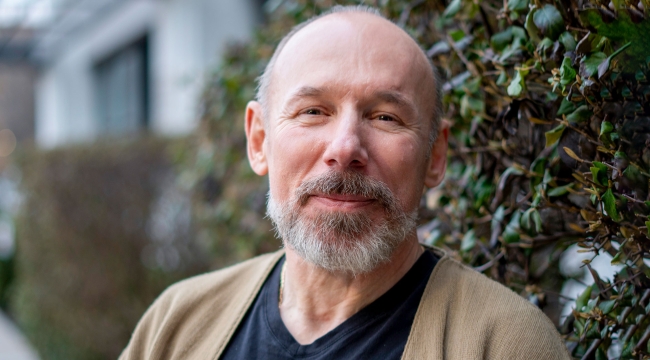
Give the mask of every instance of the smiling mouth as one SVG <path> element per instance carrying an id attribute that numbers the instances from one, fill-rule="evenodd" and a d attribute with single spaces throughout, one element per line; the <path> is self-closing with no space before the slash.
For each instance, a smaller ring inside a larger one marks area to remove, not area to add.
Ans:
<path id="1" fill-rule="evenodd" d="M 314 194 L 310 196 L 310 197 L 317 202 L 322 205 L 329 207 L 343 209 L 354 209 L 363 207 L 374 204 L 377 201 L 374 199 L 365 197 L 357 195 L 343 194 Z"/>
<path id="2" fill-rule="evenodd" d="M 302 182 L 296 190 L 296 196 L 297 204 L 302 207 L 312 200 L 314 205 L 325 209 L 345 211 L 347 209 L 351 210 L 358 209 L 368 206 L 373 206 L 376 204 L 385 209 L 389 209 L 398 208 L 398 204 L 393 194 L 386 184 L 358 172 L 349 170 L 343 171 L 329 170 L 328 172 L 306 180 Z"/>

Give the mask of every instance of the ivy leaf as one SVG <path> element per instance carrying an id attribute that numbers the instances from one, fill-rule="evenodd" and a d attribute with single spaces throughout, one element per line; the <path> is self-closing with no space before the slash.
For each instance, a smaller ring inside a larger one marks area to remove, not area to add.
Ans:
<path id="1" fill-rule="evenodd" d="M 577 123 L 581 123 L 591 118 L 591 117 L 593 113 L 589 108 L 587 105 L 582 105 L 579 107 L 570 114 L 568 115 L 566 119 L 571 123 L 575 124 Z"/>
<path id="2" fill-rule="evenodd" d="M 586 331 L 585 339 L 596 339 L 600 337 L 600 332 L 599 327 L 597 322 L 591 321 L 590 320 L 590 324 Z"/>
<path id="3" fill-rule="evenodd" d="M 594 182 L 600 185 L 604 185 L 600 182 L 599 177 L 599 169 L 596 167 L 590 167 L 590 170 L 592 174 L 592 178 Z"/>
<path id="4" fill-rule="evenodd" d="M 486 176 L 481 176 L 476 182 L 473 187 L 474 194 L 475 200 L 473 205 L 475 209 L 479 209 L 486 202 L 490 199 L 493 194 L 495 186 L 491 182 Z"/>
<path id="5" fill-rule="evenodd" d="M 518 26 L 514 26 L 514 25 L 508 28 L 511 29 L 512 33 L 514 39 L 519 39 L 523 41 L 527 40 L 528 38 L 525 29 L 522 28 Z"/>
<path id="6" fill-rule="evenodd" d="M 586 306 L 591 296 L 592 291 L 592 287 L 588 286 L 584 291 L 576 300 L 576 309 L 577 311 L 581 311 L 584 306 Z"/>
<path id="7" fill-rule="evenodd" d="M 539 175 L 531 175 L 530 184 L 530 189 L 534 188 L 542 182 L 544 174 L 545 174 L 544 170 L 548 161 L 547 157 L 539 157 L 533 161 L 530 167 L 531 172 Z"/>
<path id="8" fill-rule="evenodd" d="M 547 166 L 544 171 L 543 181 L 543 185 L 548 185 L 553 179 L 553 177 L 550 172 Z"/>
<path id="9" fill-rule="evenodd" d="M 495 228 L 500 225 L 500 224 L 503 220 L 505 212 L 505 207 L 501 204 L 497 209 L 493 215 L 491 222 L 492 229 L 493 228 Z"/>
<path id="10" fill-rule="evenodd" d="M 635 165 L 629 165 L 623 172 L 624 177 L 636 184 L 639 185 L 644 183 L 645 179 L 645 178 L 637 168 Z"/>
<path id="11" fill-rule="evenodd" d="M 645 222 L 647 234 L 649 238 L 650 236 L 650 220 Z"/>
<path id="12" fill-rule="evenodd" d="M 603 171 L 607 171 L 607 165 L 604 164 L 599 161 L 595 161 L 593 162 L 594 166 Z"/>
<path id="13" fill-rule="evenodd" d="M 508 0 L 507 5 L 508 9 L 512 11 L 517 11 L 526 10 L 528 7 L 528 0 Z"/>
<path id="14" fill-rule="evenodd" d="M 605 121 L 604 121 L 601 123 L 600 136 L 606 135 L 610 133 L 614 130 L 614 127 L 611 122 Z"/>
<path id="15" fill-rule="evenodd" d="M 523 40 L 520 38 L 513 35 L 514 39 L 514 41 L 504 49 L 499 57 L 499 61 L 503 62 L 508 59 L 515 54 L 521 51 L 522 44 Z"/>
<path id="16" fill-rule="evenodd" d="M 464 119 L 468 119 L 472 117 L 475 113 L 483 111 L 484 103 L 483 101 L 470 96 L 466 94 L 461 98 L 460 107 L 460 114 Z"/>
<path id="17" fill-rule="evenodd" d="M 565 114 L 571 113 L 571 112 L 575 111 L 576 108 L 574 103 L 564 98 L 563 99 L 557 113 L 558 116 Z"/>
<path id="18" fill-rule="evenodd" d="M 541 233 L 542 231 L 542 221 L 541 216 L 538 210 L 536 208 L 532 213 L 532 218 L 535 225 L 535 230 L 537 233 Z"/>
<path id="19" fill-rule="evenodd" d="M 573 51 L 576 49 L 577 43 L 574 38 L 572 34 L 567 31 L 565 31 L 560 35 L 559 40 L 562 44 L 564 47 L 566 51 Z"/>
<path id="20" fill-rule="evenodd" d="M 466 33 L 462 30 L 458 29 L 457 30 L 453 30 L 448 33 L 449 37 L 456 43 L 460 42 L 462 39 L 466 37 Z"/>
<path id="21" fill-rule="evenodd" d="M 631 43 L 627 43 L 627 44 L 620 48 L 605 59 L 598 67 L 598 78 L 601 78 L 608 70 L 612 59 L 619 54 L 624 50 L 631 45 Z"/>
<path id="22" fill-rule="evenodd" d="M 576 72 L 571 63 L 573 63 L 569 57 L 564 57 L 563 61 L 560 68 L 560 83 L 563 87 L 563 91 L 567 86 L 568 85 L 576 80 Z"/>
<path id="23" fill-rule="evenodd" d="M 604 201 L 605 209 L 608 215 L 613 221 L 618 222 L 621 220 L 616 208 L 616 199 L 610 187 L 602 197 L 603 201 Z"/>
<path id="24" fill-rule="evenodd" d="M 475 231 L 471 228 L 464 236 L 461 242 L 461 251 L 465 252 L 469 251 L 475 247 L 476 241 Z"/>
<path id="25" fill-rule="evenodd" d="M 508 27 L 506 30 L 495 34 L 490 38 L 490 44 L 493 49 L 497 51 L 502 51 L 513 39 L 512 27 Z"/>
<path id="26" fill-rule="evenodd" d="M 585 320 L 581 318 L 576 318 L 574 323 L 574 327 L 578 336 L 582 336 L 584 329 Z"/>
<path id="27" fill-rule="evenodd" d="M 601 162 L 595 161 L 593 163 L 594 166 L 589 168 L 592 174 L 592 179 L 595 183 L 604 186 L 608 185 L 607 184 L 607 166 Z"/>
<path id="28" fill-rule="evenodd" d="M 520 226 L 521 212 L 517 211 L 512 217 L 510 221 L 507 225 L 502 235 L 505 243 L 508 244 L 517 242 L 520 238 L 520 232 L 519 234 Z"/>
<path id="29" fill-rule="evenodd" d="M 453 17 L 455 15 L 462 9 L 462 0 L 452 0 L 452 1 L 447 7 L 444 11 L 442 15 L 447 18 Z"/>
<path id="30" fill-rule="evenodd" d="M 565 27 L 564 21 L 559 11 L 553 6 L 547 3 L 543 8 L 538 10 L 533 16 L 533 21 L 539 31 L 545 36 L 553 40 L 557 40 L 559 35 L 562 33 Z"/>
<path id="31" fill-rule="evenodd" d="M 499 76 L 496 82 L 496 84 L 500 86 L 505 84 L 507 81 L 508 80 L 507 75 L 505 71 L 501 71 Z"/>
<path id="32" fill-rule="evenodd" d="M 463 88 L 466 89 L 472 93 L 476 93 L 480 91 L 481 87 L 481 78 L 479 77 L 475 77 L 463 83 Z"/>
<path id="33" fill-rule="evenodd" d="M 581 60 L 580 73 L 582 77 L 590 77 L 597 73 L 599 65 L 607 58 L 606 54 L 602 52 L 595 52 L 585 57 Z"/>
<path id="34" fill-rule="evenodd" d="M 531 229 L 531 214 L 534 210 L 534 208 L 530 208 L 524 212 L 520 219 L 520 226 L 524 229 L 528 231 L 532 230 Z"/>
<path id="35" fill-rule="evenodd" d="M 525 28 L 531 40 L 536 44 L 540 42 L 540 38 L 538 34 L 539 30 L 536 26 L 533 19 L 538 10 L 536 7 L 531 9 L 526 17 L 525 24 Z"/>
<path id="36" fill-rule="evenodd" d="M 535 190 L 536 190 L 536 192 L 533 198 L 533 200 L 531 204 L 531 206 L 536 207 L 540 204 L 542 199 L 541 192 L 541 186 L 543 185 L 538 185 Z"/>
<path id="37" fill-rule="evenodd" d="M 616 300 L 608 300 L 606 301 L 602 301 L 598 306 L 604 314 L 607 314 L 611 312 L 613 308 L 616 303 Z"/>
<path id="38" fill-rule="evenodd" d="M 521 95 L 521 94 L 525 88 L 525 83 L 520 70 L 517 70 L 514 77 L 511 82 L 507 89 L 507 92 L 509 96 L 517 97 Z"/>
<path id="39" fill-rule="evenodd" d="M 443 54 L 448 53 L 451 49 L 451 48 L 447 41 L 443 40 L 439 41 L 432 46 L 426 53 L 428 57 L 434 58 L 441 54 Z"/>
<path id="40" fill-rule="evenodd" d="M 547 196 L 552 197 L 562 196 L 563 195 L 567 193 L 569 188 L 571 188 L 573 184 L 567 184 L 567 185 L 556 187 L 551 189 L 547 192 Z"/>
<path id="41" fill-rule="evenodd" d="M 554 144 L 561 138 L 562 134 L 566 128 L 565 125 L 560 125 L 555 128 L 545 133 L 546 141 L 546 147 L 548 147 Z"/>

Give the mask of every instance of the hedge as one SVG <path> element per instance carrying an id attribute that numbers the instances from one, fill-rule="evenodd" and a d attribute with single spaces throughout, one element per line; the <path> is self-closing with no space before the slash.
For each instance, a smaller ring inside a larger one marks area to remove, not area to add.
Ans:
<path id="1" fill-rule="evenodd" d="M 152 302 L 168 285 L 188 276 L 208 270 L 207 252 L 193 241 L 194 235 L 189 215 L 189 195 L 184 195 L 179 185 L 174 163 L 187 145 L 183 142 L 144 138 L 135 140 L 113 140 L 46 151 L 35 149 L 23 150 L 17 160 L 22 173 L 21 190 L 25 198 L 17 223 L 16 277 L 11 292 L 10 311 L 43 359 L 115 359 L 126 345 L 137 321 Z"/>

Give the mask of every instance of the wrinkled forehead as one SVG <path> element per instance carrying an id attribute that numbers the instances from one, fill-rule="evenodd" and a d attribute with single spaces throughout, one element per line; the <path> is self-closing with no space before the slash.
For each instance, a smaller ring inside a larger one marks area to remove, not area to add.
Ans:
<path id="1" fill-rule="evenodd" d="M 342 91 L 365 88 L 370 91 L 383 90 L 397 90 L 413 97 L 415 101 L 422 100 L 421 105 L 426 108 L 434 91 L 433 74 L 427 59 L 415 42 L 400 28 L 379 16 L 363 13 L 339 13 L 329 15 L 310 24 L 293 35 L 279 54 L 271 78 L 271 106 L 282 102 L 284 95 L 297 87 L 305 86 L 320 87 Z M 425 112 L 430 109 L 421 109 Z"/>

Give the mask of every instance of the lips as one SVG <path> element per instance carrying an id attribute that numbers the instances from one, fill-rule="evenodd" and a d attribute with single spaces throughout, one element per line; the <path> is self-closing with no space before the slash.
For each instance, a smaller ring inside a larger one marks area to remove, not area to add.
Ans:
<path id="1" fill-rule="evenodd" d="M 343 194 L 314 194 L 310 197 L 317 202 L 328 207 L 331 207 L 345 209 L 352 209 L 367 206 L 372 204 L 376 201 L 373 199 L 357 195 Z"/>
<path id="2" fill-rule="evenodd" d="M 339 171 L 332 169 L 325 173 L 303 181 L 296 190 L 296 198 L 298 206 L 304 206 L 311 201 L 325 208 L 344 210 L 347 208 L 352 209 L 377 204 L 386 209 L 398 209 L 398 204 L 393 194 L 387 185 L 368 176 L 352 170 L 344 171 Z"/>

